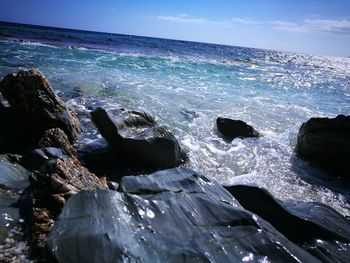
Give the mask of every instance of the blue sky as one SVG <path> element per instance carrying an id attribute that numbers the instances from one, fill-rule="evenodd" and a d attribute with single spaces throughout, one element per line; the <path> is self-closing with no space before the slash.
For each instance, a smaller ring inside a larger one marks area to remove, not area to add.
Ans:
<path id="1" fill-rule="evenodd" d="M 350 57 L 350 0 L 344 0 L 250 0 L 240 0 L 236 1 L 220 0 L 213 1 L 205 0 L 177 0 L 169 1 L 151 0 L 147 1 L 125 0 L 108 0 L 104 1 L 92 0 L 52 0 L 48 1 L 28 0 L 0 0 L 0 20 L 5 21 L 100 31 L 187 40 L 280 50 L 293 51 L 305 53 Z"/>

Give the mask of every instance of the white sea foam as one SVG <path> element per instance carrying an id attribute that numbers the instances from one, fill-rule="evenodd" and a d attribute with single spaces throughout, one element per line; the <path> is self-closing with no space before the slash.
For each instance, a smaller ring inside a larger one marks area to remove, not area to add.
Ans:
<path id="1" fill-rule="evenodd" d="M 337 185 L 323 183 L 324 174 L 297 158 L 294 151 L 299 126 L 310 117 L 319 116 L 333 117 L 338 114 L 350 114 L 350 59 L 303 55 L 283 52 L 259 51 L 242 57 L 233 52 L 231 56 L 207 53 L 198 55 L 195 51 L 186 53 L 162 52 L 146 49 L 135 49 L 131 52 L 121 49 L 109 50 L 77 49 L 61 48 L 39 43 L 21 43 L 14 41 L 0 40 L 0 58 L 7 63 L 0 64 L 0 73 L 12 71 L 16 63 L 34 63 L 63 94 L 69 95 L 73 87 L 80 87 L 83 93 L 81 97 L 68 101 L 68 105 L 77 111 L 86 133 L 82 137 L 83 144 L 97 139 L 98 135 L 90 120 L 89 113 L 94 107 L 102 106 L 109 110 L 119 107 L 148 111 L 172 130 L 189 154 L 190 160 L 186 165 L 223 184 L 238 183 L 256 184 L 268 188 L 277 198 L 321 202 L 332 206 L 343 214 L 350 215 L 350 209 L 343 192 L 337 190 Z M 236 139 L 229 143 L 222 140 L 215 126 L 215 120 L 219 115 L 242 120 L 253 126 L 263 135 L 260 139 Z M 39 47 L 54 47 L 49 53 Z"/>

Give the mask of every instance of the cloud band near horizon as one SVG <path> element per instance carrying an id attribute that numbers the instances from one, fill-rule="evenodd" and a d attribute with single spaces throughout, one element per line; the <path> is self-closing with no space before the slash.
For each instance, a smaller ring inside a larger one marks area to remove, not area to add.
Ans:
<path id="1" fill-rule="evenodd" d="M 299 23 L 284 21 L 277 20 L 273 21 L 264 21 L 247 18 L 240 18 L 236 17 L 225 20 L 211 20 L 203 18 L 190 17 L 186 15 L 180 15 L 176 16 L 156 16 L 155 18 L 159 20 L 178 23 L 198 24 L 227 25 L 232 26 L 240 24 L 243 25 L 248 25 L 264 27 L 269 27 L 274 29 L 290 31 L 299 32 L 310 32 L 323 33 L 345 35 L 350 35 L 350 20 L 344 19 L 340 20 L 330 19 L 306 19 Z"/>

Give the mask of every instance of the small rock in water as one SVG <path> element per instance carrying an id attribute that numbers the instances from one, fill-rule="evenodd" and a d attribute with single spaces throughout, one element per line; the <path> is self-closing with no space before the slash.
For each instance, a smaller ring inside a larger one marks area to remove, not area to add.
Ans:
<path id="1" fill-rule="evenodd" d="M 260 136 L 258 132 L 251 126 L 240 120 L 234 120 L 227 118 L 218 117 L 216 121 L 218 131 L 221 133 L 224 138 L 231 141 L 236 138 L 239 137 L 239 138 L 254 137 L 256 138 Z"/>

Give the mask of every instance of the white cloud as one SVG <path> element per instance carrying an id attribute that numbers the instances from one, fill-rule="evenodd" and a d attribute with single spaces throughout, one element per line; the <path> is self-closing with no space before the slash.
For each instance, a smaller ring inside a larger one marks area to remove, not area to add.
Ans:
<path id="1" fill-rule="evenodd" d="M 262 21 L 249 18 L 241 18 L 235 17 L 227 20 L 223 20 L 219 21 L 202 18 L 197 18 L 191 17 L 186 14 L 182 14 L 177 16 L 158 16 L 155 18 L 163 21 L 167 21 L 180 23 L 195 24 L 204 24 L 227 25 L 236 25 L 238 24 L 265 27 L 268 27 L 280 30 L 292 31 L 299 32 L 316 32 L 347 35 L 350 35 L 350 20 L 314 19 L 306 19 L 300 23 L 296 23 L 287 21 Z"/>
<path id="2" fill-rule="evenodd" d="M 344 20 L 346 19 L 340 20 L 320 19 L 314 19 L 312 20 L 306 20 L 304 21 L 305 25 L 305 27 L 309 29 L 309 30 L 323 32 L 341 34 L 350 35 L 350 20 Z"/>
<path id="3" fill-rule="evenodd" d="M 209 20 L 201 18 L 190 18 L 186 16 L 182 15 L 180 16 L 157 16 L 156 18 L 160 20 L 167 21 L 183 23 L 200 24 L 206 24 L 210 21 Z"/>
<path id="4" fill-rule="evenodd" d="M 237 23 L 251 25 L 259 25 L 264 24 L 264 22 L 258 21 L 253 19 L 245 18 L 231 18 L 229 21 L 232 23 Z"/>
<path id="5" fill-rule="evenodd" d="M 307 31 L 305 27 L 296 23 L 283 21 L 270 21 L 265 23 L 267 24 L 265 25 L 270 25 L 272 28 L 289 31 L 304 32 L 306 32 Z"/>
<path id="6" fill-rule="evenodd" d="M 181 23 L 198 24 L 215 24 L 219 25 L 228 24 L 230 23 L 227 21 L 218 21 L 201 18 L 192 18 L 185 14 L 180 14 L 182 15 L 174 16 L 158 16 L 155 18 L 164 21 L 177 22 Z"/>

